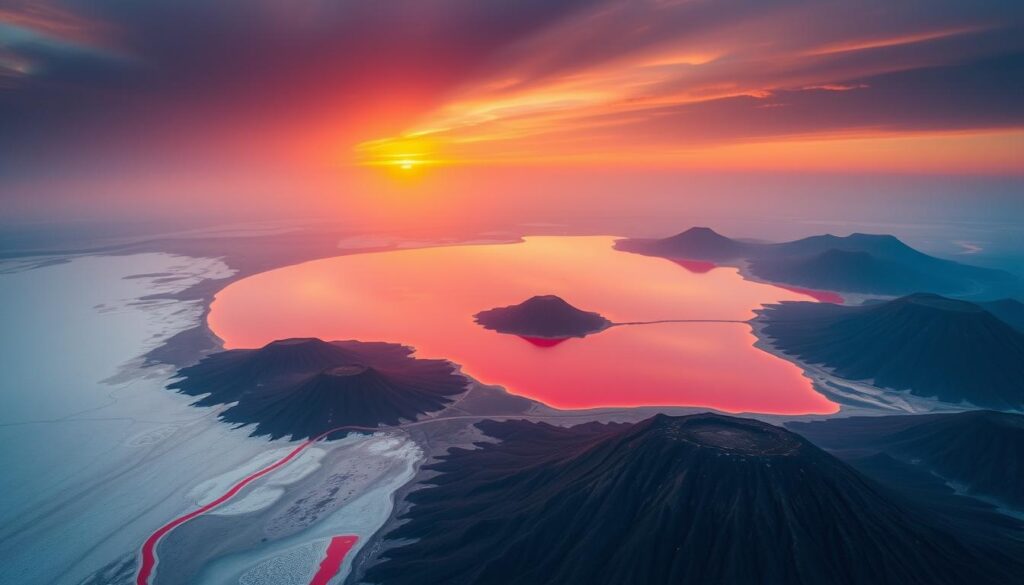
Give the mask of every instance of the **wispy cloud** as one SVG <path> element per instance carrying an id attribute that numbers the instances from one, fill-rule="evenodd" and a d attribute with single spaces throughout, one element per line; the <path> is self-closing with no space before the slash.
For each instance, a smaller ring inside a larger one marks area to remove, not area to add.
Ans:
<path id="1" fill-rule="evenodd" d="M 842 41 L 812 48 L 806 51 L 805 55 L 829 55 L 850 52 L 901 46 L 954 37 L 990 30 L 998 27 L 992 26 L 966 26 L 952 29 L 926 31 L 879 38 L 866 38 Z"/>
<path id="2" fill-rule="evenodd" d="M 696 159 L 689 154 L 702 149 L 747 149 L 770 143 L 940 134 L 950 150 L 963 131 L 985 136 L 1021 129 L 1024 4 L 1007 0 L 969 4 L 955 0 L 838 0 L 830 3 L 807 0 L 516 0 L 393 0 L 388 2 L 251 0 L 194 1 L 39 0 L 0 7 L 0 173 L 27 173 L 49 161 L 108 159 L 185 162 L 234 159 L 282 164 L 418 161 L 491 163 L 581 160 L 611 165 Z M 124 68 L 126 56 L 143 66 Z"/>
<path id="3" fill-rule="evenodd" d="M 488 76 L 470 83 L 398 136 L 378 138 L 356 147 L 359 158 L 369 164 L 386 163 L 395 145 L 409 145 L 411 136 L 421 148 L 418 156 L 449 161 L 483 162 L 605 157 L 606 162 L 632 161 L 656 149 L 676 151 L 769 138 L 807 139 L 874 132 L 914 132 L 1024 126 L 1024 115 L 1010 103 L 1021 96 L 1022 56 L 1001 57 L 1006 51 L 1024 51 L 1024 44 L 1008 36 L 1006 28 L 975 24 L 949 25 L 950 19 L 989 17 L 935 12 L 934 24 L 927 18 L 878 20 L 885 7 L 875 3 L 863 6 L 873 19 L 852 19 L 847 28 L 835 28 L 838 6 L 790 2 L 772 5 L 738 2 L 726 4 L 696 1 L 676 4 L 606 3 L 529 38 L 493 64 Z"/>

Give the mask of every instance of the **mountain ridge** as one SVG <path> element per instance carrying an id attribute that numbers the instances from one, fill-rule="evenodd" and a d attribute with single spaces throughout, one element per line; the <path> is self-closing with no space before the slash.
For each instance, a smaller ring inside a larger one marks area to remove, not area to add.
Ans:
<path id="1" fill-rule="evenodd" d="M 953 403 L 967 402 L 982 407 L 1019 410 L 1024 406 L 1024 335 L 975 303 L 921 293 L 869 305 L 845 306 L 814 303 L 790 302 L 769 306 L 761 311 L 762 333 L 776 348 L 807 363 L 824 365 L 840 377 L 853 380 L 870 380 L 875 385 Z"/>
<path id="2" fill-rule="evenodd" d="M 617 240 L 614 247 L 618 250 L 674 260 L 694 260 L 733 264 L 746 263 L 752 275 L 771 282 L 846 292 L 891 295 L 925 292 L 993 298 L 1023 294 L 1024 284 L 1020 277 L 1001 270 L 978 267 L 928 255 L 913 248 L 892 235 L 855 232 L 846 236 L 818 235 L 781 243 L 755 243 L 733 239 L 705 227 L 695 227 L 666 238 L 629 238 Z"/>

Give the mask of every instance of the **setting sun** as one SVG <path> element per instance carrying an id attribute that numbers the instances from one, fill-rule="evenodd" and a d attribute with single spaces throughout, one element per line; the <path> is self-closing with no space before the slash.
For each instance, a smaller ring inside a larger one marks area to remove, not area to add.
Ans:
<path id="1" fill-rule="evenodd" d="M 405 171 L 427 164 L 434 164 L 438 162 L 437 155 L 437 146 L 434 140 L 423 136 L 413 135 L 408 135 L 395 138 L 380 139 L 361 143 L 356 147 L 357 159 L 360 164 L 366 166 L 390 166 Z"/>

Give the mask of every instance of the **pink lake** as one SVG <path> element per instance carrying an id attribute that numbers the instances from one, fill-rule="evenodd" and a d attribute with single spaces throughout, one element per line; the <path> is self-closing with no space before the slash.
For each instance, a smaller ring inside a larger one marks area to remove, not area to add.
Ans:
<path id="1" fill-rule="evenodd" d="M 559 408 L 662 405 L 707 407 L 724 411 L 787 414 L 835 412 L 839 407 L 815 391 L 798 366 L 753 347 L 756 339 L 747 323 L 667 323 L 613 327 L 593 335 L 556 344 L 538 343 L 484 329 L 473 322 L 473 314 L 485 309 L 516 304 L 534 295 L 556 294 L 580 309 L 598 312 L 615 323 L 675 319 L 749 320 L 761 305 L 789 300 L 812 300 L 808 293 L 744 280 L 735 268 L 713 267 L 691 272 L 675 262 L 613 250 L 613 237 L 527 237 L 522 243 L 466 245 L 367 253 L 313 261 L 263 273 L 235 282 L 215 296 L 208 323 L 228 348 L 258 347 L 278 338 L 301 337 L 397 342 L 415 347 L 419 357 L 446 358 L 462 365 L 465 372 L 479 380 Z"/>

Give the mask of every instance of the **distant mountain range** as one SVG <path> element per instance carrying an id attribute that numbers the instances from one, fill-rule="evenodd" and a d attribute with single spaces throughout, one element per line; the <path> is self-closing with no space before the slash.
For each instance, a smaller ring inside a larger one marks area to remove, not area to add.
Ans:
<path id="1" fill-rule="evenodd" d="M 562 339 L 572 337 L 581 337 L 604 330 L 613 324 L 598 313 L 580 310 L 556 295 L 533 296 L 520 304 L 481 311 L 474 316 L 477 323 L 486 328 L 505 333 L 536 338 Z"/>
<path id="2" fill-rule="evenodd" d="M 815 303 L 785 303 L 767 307 L 762 311 L 763 333 L 777 348 L 807 363 L 824 365 L 841 377 L 853 380 L 870 380 L 877 386 L 908 391 L 915 395 L 956 403 L 964 402 L 988 408 L 1017 409 L 1024 407 L 1024 334 L 977 304 L 929 294 L 915 294 L 888 301 L 855 307 Z"/>
<path id="3" fill-rule="evenodd" d="M 274 341 L 260 349 L 230 350 L 210 355 L 195 365 L 181 369 L 178 373 L 180 379 L 167 386 L 188 395 L 202 397 L 194 404 L 201 406 L 235 403 L 220 414 L 222 420 L 243 425 L 255 424 L 253 435 L 268 435 L 272 438 L 290 436 L 294 439 L 312 437 L 332 428 L 344 425 L 372 427 L 397 424 L 403 420 L 415 420 L 419 415 L 441 409 L 466 388 L 466 379 L 455 373 L 455 367 L 448 361 L 413 359 L 409 348 L 395 344 L 348 341 L 326 342 L 312 337 Z"/>
<path id="4" fill-rule="evenodd" d="M 907 416 L 855 417 L 806 423 L 794 421 L 787 426 L 822 447 L 861 455 L 865 452 L 882 453 L 944 478 L 971 494 L 993 498 L 1019 510 L 1024 510 L 1024 415 L 989 411 L 969 411 L 960 413 Z"/>
<path id="5" fill-rule="evenodd" d="M 830 235 L 814 236 L 790 242 L 774 244 L 746 242 L 725 237 L 706 227 L 695 227 L 676 235 L 661 239 L 626 239 L 615 242 L 618 250 L 678 260 L 695 260 L 734 264 L 745 260 L 752 275 L 765 280 L 809 288 L 871 294 L 900 295 L 921 292 L 994 298 L 1019 294 L 1023 288 L 1019 277 L 1003 271 L 972 266 L 927 255 L 908 246 L 893 236 L 855 233 L 845 237 Z"/>
<path id="6" fill-rule="evenodd" d="M 896 495 L 796 434 L 755 420 L 705 414 L 680 417 L 660 415 L 635 424 L 588 424 L 567 428 L 523 421 L 483 421 L 476 425 L 494 441 L 479 442 L 474 450 L 455 449 L 427 468 L 435 473 L 423 488 L 411 493 L 403 522 L 387 536 L 382 562 L 369 568 L 362 581 L 395 585 L 430 583 L 513 585 L 580 585 L 712 583 L 719 584 L 988 584 L 1021 582 L 1024 568 L 1017 543 L 1001 543 L 930 522 L 931 513 Z"/>

